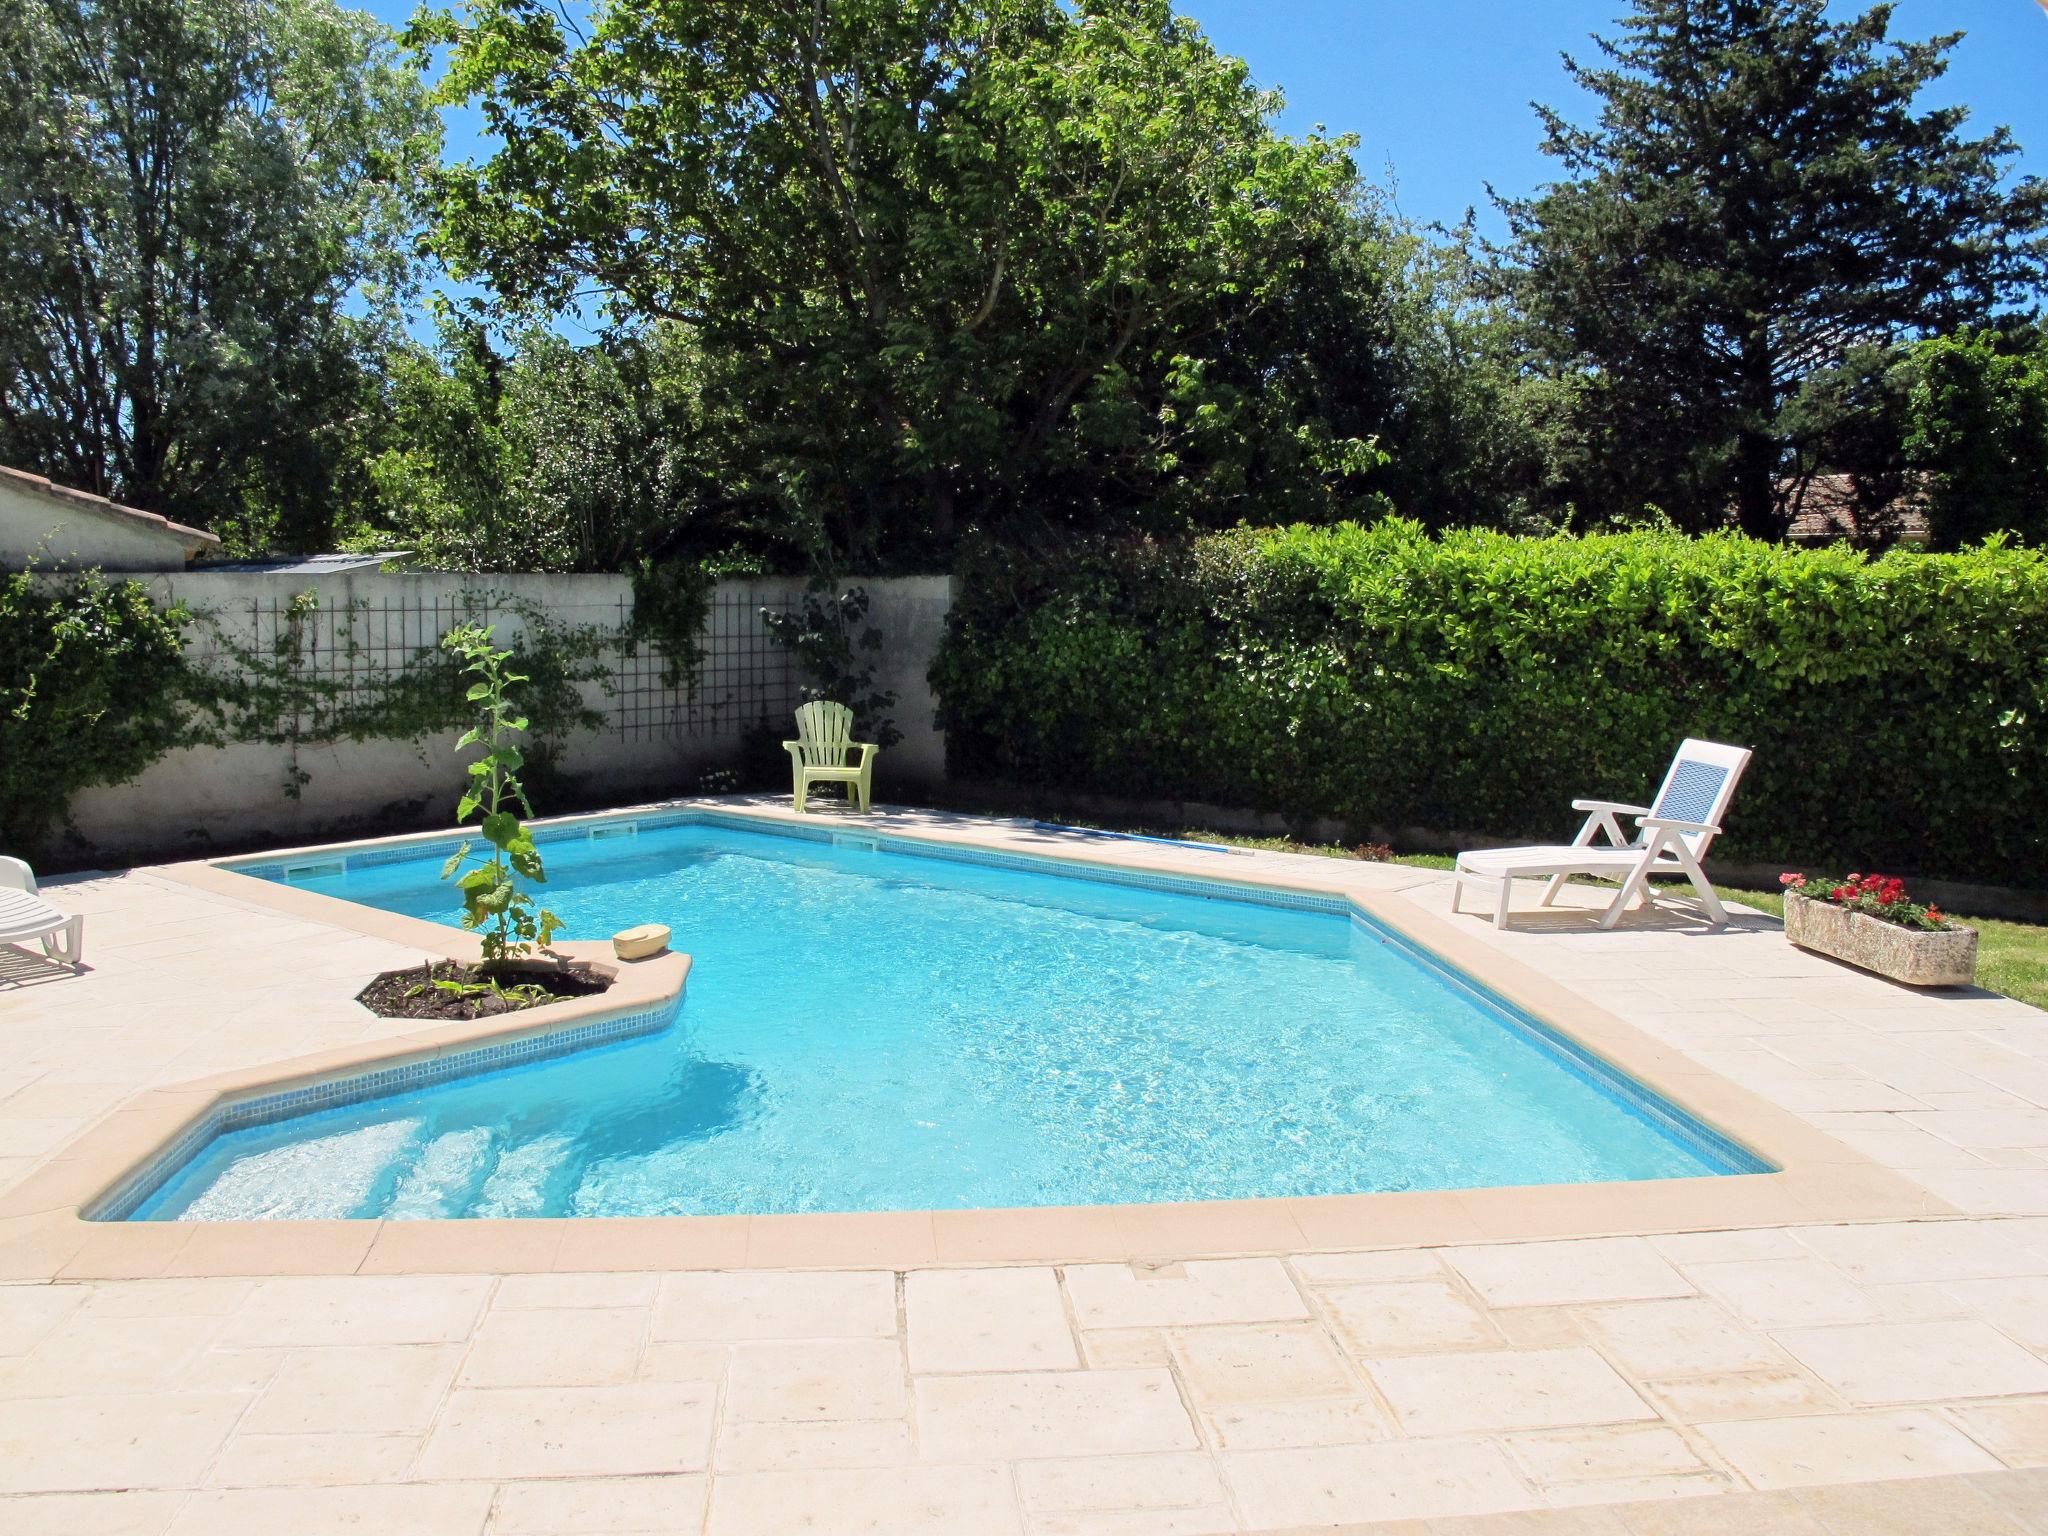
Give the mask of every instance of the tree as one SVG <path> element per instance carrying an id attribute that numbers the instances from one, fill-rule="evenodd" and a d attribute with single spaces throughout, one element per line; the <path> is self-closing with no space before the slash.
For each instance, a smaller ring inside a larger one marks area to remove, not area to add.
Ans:
<path id="1" fill-rule="evenodd" d="M 1293 349 L 1304 277 L 1350 240 L 1351 162 L 1341 143 L 1280 139 L 1268 122 L 1276 104 L 1162 0 L 740 0 L 716 7 L 680 0 L 606 5 L 576 39 L 540 0 L 481 0 L 416 25 L 414 42 L 450 48 L 444 100 L 478 103 L 501 145 L 487 161 L 442 172 L 437 247 L 458 274 L 485 279 L 508 304 L 545 312 L 598 299 L 617 317 L 683 326 L 701 355 L 703 419 L 724 495 L 770 515 L 821 559 L 929 560 L 970 523 L 1008 531 L 1336 513 L 1365 504 L 1358 477 L 1378 460 L 1369 444 L 1332 428 L 1312 397 L 1319 353 Z"/>
<path id="2" fill-rule="evenodd" d="M 420 168 L 436 155 L 437 129 L 421 82 L 377 23 L 327 0 L 0 0 L 0 313 L 0 458 L 73 485 L 229 533 L 245 544 L 313 545 L 325 537 L 343 465 L 346 420 L 364 405 L 364 360 L 380 351 L 379 322 L 408 279 Z"/>
<path id="3" fill-rule="evenodd" d="M 361 449 L 375 497 L 351 542 L 381 545 L 395 539 L 438 566 L 470 570 L 622 571 L 643 560 L 712 553 L 747 535 L 747 528 L 720 519 L 713 465 L 706 463 L 696 412 L 694 356 L 672 326 L 620 332 L 581 347 L 546 329 L 522 330 L 502 352 L 484 327 L 458 313 L 443 311 L 437 348 L 407 341 L 386 359 L 382 401 Z"/>
<path id="4" fill-rule="evenodd" d="M 2048 541 L 2048 332 L 2038 331 L 2009 339 L 1982 332 L 1932 339 L 1914 348 L 1903 451 L 1907 462 L 1926 478 L 1926 502 L 1931 543 L 1948 550 L 2000 531 L 2017 533 L 2035 546 Z"/>
<path id="5" fill-rule="evenodd" d="M 1839 363 L 1849 350 L 1974 325 L 2039 285 L 2047 262 L 2048 192 L 2038 180 L 2003 181 L 2016 146 L 2006 129 L 1967 139 L 1962 108 L 1915 111 L 1917 93 L 1941 74 L 1957 34 L 1916 42 L 1889 39 L 1890 6 L 1831 22 L 1822 0 L 1637 0 L 1618 40 L 1598 39 L 1605 66 L 1565 65 L 1601 103 L 1598 125 L 1584 129 L 1541 107 L 1546 149 L 1566 174 L 1530 200 L 1503 203 L 1512 228 L 1513 291 L 1537 327 L 1548 367 L 1580 375 L 1589 459 L 1578 471 L 1582 495 L 1611 506 L 1656 502 L 1691 527 L 1717 525 L 1732 495 L 1745 531 L 1780 537 L 1786 516 L 1776 483 L 1793 448 L 1780 410 L 1810 372 Z"/>

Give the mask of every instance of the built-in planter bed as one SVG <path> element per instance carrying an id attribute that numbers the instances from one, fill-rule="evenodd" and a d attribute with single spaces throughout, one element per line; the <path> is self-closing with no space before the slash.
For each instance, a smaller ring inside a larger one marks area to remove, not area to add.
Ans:
<path id="1" fill-rule="evenodd" d="M 1925 987 L 1970 985 L 1974 979 L 1978 937 L 1976 929 L 1951 921 L 1947 926 L 1933 929 L 1914 928 L 1787 890 L 1784 899 L 1785 936 L 1795 945 L 1843 961 L 1907 985 Z"/>

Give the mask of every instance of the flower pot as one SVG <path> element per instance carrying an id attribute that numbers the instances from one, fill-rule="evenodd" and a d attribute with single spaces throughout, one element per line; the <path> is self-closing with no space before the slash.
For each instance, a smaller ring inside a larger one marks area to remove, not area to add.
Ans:
<path id="1" fill-rule="evenodd" d="M 1913 929 L 1787 891 L 1784 900 L 1784 927 L 1788 940 L 1799 947 L 1823 954 L 1911 986 L 1954 986 L 1971 984 L 1974 976 L 1978 937 L 1976 930 L 1959 924 L 1940 930 Z"/>

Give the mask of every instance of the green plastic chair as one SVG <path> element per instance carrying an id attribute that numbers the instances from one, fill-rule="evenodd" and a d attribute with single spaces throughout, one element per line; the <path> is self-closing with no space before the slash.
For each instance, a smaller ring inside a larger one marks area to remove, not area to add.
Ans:
<path id="1" fill-rule="evenodd" d="M 797 813 L 807 813 L 808 790 L 814 783 L 842 783 L 848 785 L 848 798 L 863 812 L 870 810 L 873 761 L 879 750 L 878 744 L 851 741 L 854 713 L 844 705 L 829 701 L 814 701 L 796 709 L 798 739 L 782 743 L 792 759 L 794 800 Z M 856 748 L 859 754 L 857 763 L 848 762 Z"/>

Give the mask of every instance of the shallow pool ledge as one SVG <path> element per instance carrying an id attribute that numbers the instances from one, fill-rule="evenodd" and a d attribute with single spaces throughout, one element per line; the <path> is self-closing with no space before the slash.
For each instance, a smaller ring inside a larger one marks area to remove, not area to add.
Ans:
<path id="1" fill-rule="evenodd" d="M 597 1039 L 665 1028 L 680 1007 L 692 963 L 689 955 L 671 950 L 637 961 L 618 961 L 608 941 L 566 941 L 552 951 L 612 977 L 608 990 L 491 1018 L 407 1028 L 408 1021 L 390 1021 L 402 1031 L 334 1049 L 237 1070 L 139 1094 L 95 1125 L 0 1200 L 0 1230 L 27 1217 L 66 1217 L 108 1233 L 137 1228 L 112 1220 L 225 1122 L 290 1114 L 312 1104 L 386 1091 L 391 1081 L 467 1074 L 485 1065 L 575 1050 Z M 429 924 L 419 925 L 461 960 L 477 945 L 474 935 Z M 307 1223 L 274 1223 L 284 1236 Z M 20 1278 L 0 1264 L 0 1277 Z"/>

